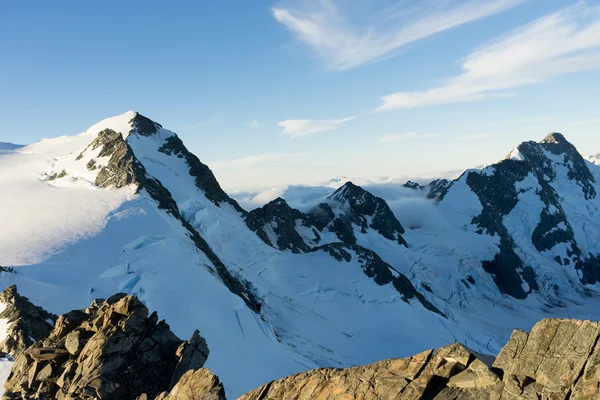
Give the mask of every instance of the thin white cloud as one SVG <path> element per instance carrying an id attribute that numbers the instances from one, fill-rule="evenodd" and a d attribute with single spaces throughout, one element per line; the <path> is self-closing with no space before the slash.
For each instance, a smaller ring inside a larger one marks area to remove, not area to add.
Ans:
<path id="1" fill-rule="evenodd" d="M 252 120 L 248 125 L 250 129 L 258 129 L 260 126 L 259 122 L 256 120 Z"/>
<path id="2" fill-rule="evenodd" d="M 425 91 L 395 93 L 384 97 L 378 111 L 419 107 L 453 103 L 468 102 L 513 95 L 505 90 L 521 86 L 539 83 L 561 75 L 600 68 L 600 7 L 592 7 L 582 2 L 576 5 L 546 16 L 513 31 L 507 35 L 484 46 L 467 56 L 463 62 L 463 73 L 451 79 L 446 85 Z"/>
<path id="3" fill-rule="evenodd" d="M 397 2 L 392 7 L 376 10 L 365 8 L 365 3 L 360 2 L 354 3 L 348 1 L 343 9 L 335 0 L 303 0 L 295 6 L 284 5 L 272 9 L 273 17 L 294 33 L 298 39 L 315 52 L 317 56 L 324 60 L 329 68 L 336 70 L 348 70 L 369 62 L 377 61 L 396 55 L 401 48 L 411 43 L 450 29 L 502 12 L 528 0 L 420 0 L 408 6 L 405 1 Z M 354 11 L 350 6 L 355 5 Z M 354 19 L 352 11 L 356 14 Z"/>
<path id="4" fill-rule="evenodd" d="M 348 117 L 348 118 L 328 120 L 287 120 L 276 123 L 279 126 L 284 128 L 281 134 L 290 136 L 292 138 L 305 137 L 314 134 L 333 130 L 337 129 L 347 122 L 356 118 L 354 117 Z"/>
<path id="5" fill-rule="evenodd" d="M 211 168 L 216 170 L 225 169 L 246 169 L 264 167 L 272 166 L 278 164 L 284 163 L 291 160 L 302 156 L 306 156 L 306 154 L 300 153 L 295 153 L 291 154 L 287 153 L 281 154 L 265 154 L 240 158 L 224 162 L 217 162 L 209 164 Z"/>
<path id="6" fill-rule="evenodd" d="M 436 137 L 440 135 L 437 133 L 427 133 L 411 132 L 407 132 L 409 133 L 384 135 L 378 141 L 378 143 L 382 144 L 410 140 L 414 140 L 427 138 Z"/>

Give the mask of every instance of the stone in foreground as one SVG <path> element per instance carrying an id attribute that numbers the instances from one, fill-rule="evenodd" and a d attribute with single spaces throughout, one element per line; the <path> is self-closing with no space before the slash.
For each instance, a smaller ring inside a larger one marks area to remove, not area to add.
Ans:
<path id="1" fill-rule="evenodd" d="M 84 311 L 72 311 L 59 317 L 52 332 L 45 340 L 37 342 L 17 358 L 5 386 L 4 399 L 134 399 L 143 394 L 152 399 L 163 392 L 171 389 L 173 382 L 184 376 L 187 369 L 197 369 L 203 366 L 208 355 L 208 347 L 197 331 L 188 342 L 180 340 L 163 320 L 159 322 L 156 312 L 149 315 L 148 309 L 136 297 L 119 294 L 104 301 L 96 301 Z"/>

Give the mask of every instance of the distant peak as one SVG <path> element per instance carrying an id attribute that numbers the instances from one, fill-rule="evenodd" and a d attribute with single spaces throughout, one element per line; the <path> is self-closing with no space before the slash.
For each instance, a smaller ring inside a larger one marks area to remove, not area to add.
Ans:
<path id="1" fill-rule="evenodd" d="M 277 208 L 286 207 L 284 208 L 289 208 L 289 206 L 286 201 L 282 198 L 281 197 L 277 197 L 277 198 L 271 201 L 264 206 L 265 209 Z"/>
<path id="2" fill-rule="evenodd" d="M 569 143 L 563 134 L 557 132 L 553 132 L 549 134 L 540 142 L 544 144 L 555 143 L 561 144 L 564 143 Z"/>

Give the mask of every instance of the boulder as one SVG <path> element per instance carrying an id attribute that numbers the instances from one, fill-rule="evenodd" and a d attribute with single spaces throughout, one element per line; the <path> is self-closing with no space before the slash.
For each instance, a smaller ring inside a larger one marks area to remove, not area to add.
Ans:
<path id="1" fill-rule="evenodd" d="M 479 399 L 502 400 L 526 399 L 537 400 L 589 400 L 600 399 L 600 323 L 567 319 L 545 319 L 536 324 L 529 333 L 516 330 L 497 358 L 481 355 L 458 343 L 443 347 L 434 352 L 430 350 L 409 358 L 382 361 L 366 366 L 343 369 L 319 369 L 298 374 L 268 383 L 242 396 L 239 400 L 306 400 L 310 399 L 331 400 L 369 400 L 373 399 L 418 400 L 432 399 L 441 400 L 475 400 Z"/>
<path id="2" fill-rule="evenodd" d="M 59 317 L 54 328 L 45 340 L 37 342 L 17 358 L 5 385 L 4 399 L 134 399 L 143 394 L 152 399 L 171 388 L 189 370 L 203 367 L 209 352 L 204 339 L 196 331 L 188 342 L 182 341 L 172 332 L 166 322 L 159 321 L 156 313 L 149 315 L 147 307 L 135 297 L 120 294 L 103 301 L 97 300 L 85 310 L 70 312 Z"/>
<path id="3" fill-rule="evenodd" d="M 191 370 L 187 371 L 169 393 L 161 393 L 155 400 L 225 400 L 225 391 L 218 377 L 214 375 L 207 369 L 199 369 L 195 371 Z"/>

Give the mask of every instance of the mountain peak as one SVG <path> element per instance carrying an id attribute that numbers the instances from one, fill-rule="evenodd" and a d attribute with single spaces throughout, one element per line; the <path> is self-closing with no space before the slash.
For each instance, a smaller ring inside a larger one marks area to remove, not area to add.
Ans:
<path id="1" fill-rule="evenodd" d="M 322 215 L 324 210 L 329 216 L 329 221 L 324 224 L 326 225 L 331 222 L 333 224 L 330 230 L 335 231 L 344 243 L 356 244 L 356 238 L 353 232 L 352 224 L 359 226 L 362 233 L 366 233 L 368 227 L 373 229 L 389 240 L 393 240 L 407 247 L 407 243 L 402 236 L 404 229 L 393 213 L 384 199 L 375 196 L 368 191 L 350 181 L 346 183 L 327 198 L 330 202 L 338 202 L 344 204 L 342 215 L 338 218 L 335 214 L 331 212 L 331 207 L 326 203 L 319 206 L 309 212 L 309 215 Z"/>
<path id="2" fill-rule="evenodd" d="M 562 134 L 558 132 L 553 132 L 549 134 L 539 143 L 545 144 L 548 143 L 557 143 L 561 144 L 564 143 L 568 143 L 570 144 L 563 134 Z"/>
<path id="3" fill-rule="evenodd" d="M 350 181 L 348 181 L 343 185 L 335 191 L 335 192 L 328 196 L 328 199 L 333 200 L 341 201 L 348 200 L 352 198 L 355 198 L 359 196 L 363 196 L 367 194 L 372 196 L 368 191 Z"/>
<path id="4" fill-rule="evenodd" d="M 156 122 L 137 112 L 133 112 L 133 117 L 129 121 L 132 127 L 131 133 L 135 132 L 136 133 L 143 136 L 151 136 L 157 133 L 162 127 L 162 125 Z M 132 112 L 129 112 L 125 115 L 132 113 Z"/>

